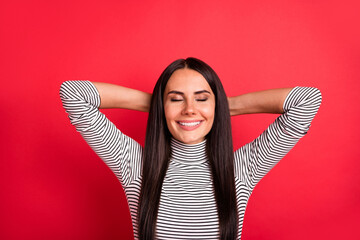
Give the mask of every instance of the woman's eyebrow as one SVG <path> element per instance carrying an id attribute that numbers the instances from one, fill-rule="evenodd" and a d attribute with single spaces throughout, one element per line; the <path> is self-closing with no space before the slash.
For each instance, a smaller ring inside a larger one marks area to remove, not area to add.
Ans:
<path id="1" fill-rule="evenodd" d="M 173 90 L 171 91 L 170 92 L 169 90 L 168 95 L 171 94 L 175 94 L 184 95 L 184 93 L 179 91 Z"/>
<path id="2" fill-rule="evenodd" d="M 212 94 L 208 91 L 206 90 L 199 90 L 201 91 L 197 91 L 193 94 L 200 94 L 205 93 Z"/>
<path id="3" fill-rule="evenodd" d="M 171 91 L 169 91 L 168 94 L 175 94 L 184 95 L 184 93 L 179 91 L 173 90 Z M 202 90 L 194 92 L 195 95 L 205 93 L 212 94 L 208 91 L 206 90 Z"/>

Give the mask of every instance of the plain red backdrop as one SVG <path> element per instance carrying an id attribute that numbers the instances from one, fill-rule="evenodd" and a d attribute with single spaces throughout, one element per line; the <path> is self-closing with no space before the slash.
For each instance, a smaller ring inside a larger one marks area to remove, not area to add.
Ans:
<path id="1" fill-rule="evenodd" d="M 58 94 L 60 83 L 70 79 L 85 79 L 110 82 L 150 92 L 163 69 L 173 60 L 190 56 L 198 57 L 211 65 L 221 78 L 228 95 L 235 95 L 257 90 L 280 87 L 313 86 L 320 88 L 323 95 L 323 102 L 308 134 L 255 188 L 247 208 L 242 238 L 246 240 L 271 239 L 360 239 L 359 111 L 360 93 L 359 4 L 354 1 L 224 1 L 195 0 L 123 1 L 15 1 L 0 2 L 0 74 L 1 84 L 0 107 L 1 141 L 0 162 L 0 239 L 132 239 L 132 232 L 126 201 L 120 184 L 112 173 L 85 143 L 70 123 L 62 107 Z M 259 135 L 276 116 L 272 115 L 253 115 L 233 117 L 234 148 L 238 148 Z M 147 114 L 124 110 L 105 110 L 106 115 L 124 132 L 143 144 Z"/>

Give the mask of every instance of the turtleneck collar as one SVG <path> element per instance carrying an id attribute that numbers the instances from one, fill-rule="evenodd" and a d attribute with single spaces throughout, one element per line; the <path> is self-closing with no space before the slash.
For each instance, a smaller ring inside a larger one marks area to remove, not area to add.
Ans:
<path id="1" fill-rule="evenodd" d="M 179 141 L 173 138 L 171 140 L 171 157 L 173 160 L 181 162 L 187 164 L 201 164 L 207 161 L 206 153 L 206 139 L 203 141 L 199 143 L 195 144 L 186 144 Z"/>

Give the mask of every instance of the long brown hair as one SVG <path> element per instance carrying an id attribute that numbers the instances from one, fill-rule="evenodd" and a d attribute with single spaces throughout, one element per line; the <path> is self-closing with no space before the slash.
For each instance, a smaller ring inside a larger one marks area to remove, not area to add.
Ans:
<path id="1" fill-rule="evenodd" d="M 151 103 L 147 125 L 144 155 L 142 169 L 142 183 L 139 201 L 138 212 L 138 230 L 140 239 L 145 240 L 154 239 L 157 216 L 162 186 L 169 163 L 171 152 L 170 144 L 171 136 L 166 123 L 163 105 L 163 96 L 166 85 L 173 72 L 179 69 L 188 68 L 196 71 L 203 75 L 210 86 L 215 96 L 216 101 L 214 122 L 212 128 L 206 137 L 206 147 L 207 155 L 211 168 L 213 184 L 219 220 L 219 225 L 220 239 L 236 239 L 238 226 L 238 220 L 236 196 L 234 177 L 233 150 L 230 115 L 227 98 L 224 90 L 219 78 L 213 69 L 203 61 L 195 58 L 178 59 L 170 64 L 163 72 L 159 78 L 154 88 Z"/>

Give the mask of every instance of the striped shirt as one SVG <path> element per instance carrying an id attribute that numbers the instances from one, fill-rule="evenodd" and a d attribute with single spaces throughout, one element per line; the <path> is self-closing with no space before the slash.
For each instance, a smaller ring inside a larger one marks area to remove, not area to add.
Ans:
<path id="1" fill-rule="evenodd" d="M 156 227 L 156 239 L 219 239 L 219 231 L 217 209 L 213 191 L 210 168 L 205 152 L 206 140 L 198 144 L 190 145 L 171 139 L 171 157 L 168 169 L 163 183 Z M 66 81 L 61 85 L 60 96 L 70 120 L 89 145 L 113 172 L 122 184 L 130 210 L 135 239 L 138 239 L 137 216 L 137 210 L 141 184 L 142 146 L 134 140 L 124 134 L 102 113 L 98 109 L 100 105 L 100 96 L 94 85 L 88 81 Z M 321 102 L 321 94 L 318 89 L 309 87 L 294 87 L 286 98 L 283 106 L 284 111 L 259 137 L 235 151 L 234 158 L 235 184 L 239 218 L 238 239 L 241 239 L 242 226 L 247 203 L 252 192 L 257 183 L 278 163 L 307 132 L 313 119 L 317 112 Z"/>

